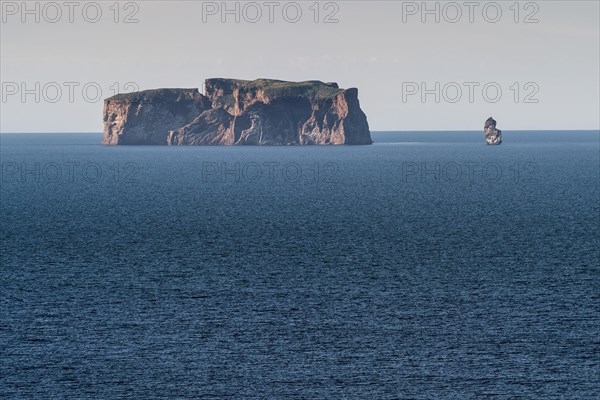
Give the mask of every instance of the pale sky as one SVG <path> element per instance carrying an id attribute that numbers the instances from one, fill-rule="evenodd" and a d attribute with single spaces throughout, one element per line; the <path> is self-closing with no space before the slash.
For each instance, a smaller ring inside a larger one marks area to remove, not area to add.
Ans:
<path id="1" fill-rule="evenodd" d="M 366 1 L 319 2 L 317 8 L 314 1 L 238 2 L 240 22 L 236 22 L 236 2 L 227 3 L 233 13 L 221 15 L 221 2 L 183 1 L 121 1 L 118 15 L 112 1 L 76 1 L 72 10 L 62 2 L 29 2 L 25 11 L 21 1 L 2 1 L 1 46 L 1 132 L 102 132 L 102 98 L 110 97 L 118 86 L 122 92 L 129 81 L 141 90 L 164 87 L 201 88 L 205 78 L 222 77 L 246 79 L 267 78 L 297 81 L 308 80 L 336 81 L 343 88 L 358 87 L 362 107 L 373 130 L 481 130 L 486 117 L 494 116 L 502 130 L 537 129 L 600 129 L 600 44 L 599 1 L 553 1 L 519 2 L 516 8 L 513 1 L 484 2 L 427 2 L 428 9 L 438 9 L 440 21 L 435 21 L 436 15 L 423 13 L 422 2 Z M 139 22 L 123 23 L 128 15 Z M 99 9 L 102 17 L 93 22 Z M 422 89 L 429 90 L 422 100 Z"/>

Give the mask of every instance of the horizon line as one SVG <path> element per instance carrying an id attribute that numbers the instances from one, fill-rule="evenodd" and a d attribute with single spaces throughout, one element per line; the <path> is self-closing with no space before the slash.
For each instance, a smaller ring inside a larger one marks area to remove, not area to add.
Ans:
<path id="1" fill-rule="evenodd" d="M 480 130 L 447 129 L 449 130 L 371 130 L 370 133 L 412 133 L 419 132 L 423 133 L 442 132 L 468 132 L 479 133 L 484 131 Z M 593 128 L 591 129 L 520 129 L 502 130 L 503 133 L 510 132 L 600 132 L 600 128 Z M 5 134 L 103 134 L 102 131 L 30 131 L 17 132 L 13 131 L 9 132 L 4 132 L 0 131 L 0 135 Z"/>

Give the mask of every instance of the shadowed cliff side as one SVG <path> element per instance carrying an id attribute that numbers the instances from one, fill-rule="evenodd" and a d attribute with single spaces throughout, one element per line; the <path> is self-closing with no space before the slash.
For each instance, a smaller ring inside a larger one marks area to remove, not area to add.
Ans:
<path id="1" fill-rule="evenodd" d="M 104 144 L 157 145 L 277 145 L 372 144 L 366 115 L 360 108 L 357 89 L 340 89 L 337 84 L 317 81 L 293 82 L 260 79 L 253 81 L 226 79 L 207 79 L 205 85 L 205 95 L 200 94 L 197 89 L 161 89 L 118 95 L 105 100 L 104 107 Z"/>

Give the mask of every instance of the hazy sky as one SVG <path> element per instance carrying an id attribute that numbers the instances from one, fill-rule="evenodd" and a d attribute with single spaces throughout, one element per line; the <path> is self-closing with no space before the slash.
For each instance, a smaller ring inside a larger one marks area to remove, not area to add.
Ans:
<path id="1" fill-rule="evenodd" d="M 341 87 L 358 87 L 362 109 L 366 112 L 372 130 L 481 130 L 486 117 L 495 116 L 501 129 L 599 129 L 600 63 L 599 1 L 553 1 L 519 2 L 516 8 L 513 1 L 483 2 L 427 2 L 428 15 L 421 2 L 379 1 L 298 2 L 229 2 L 226 7 L 234 12 L 222 14 L 221 2 L 183 1 L 123 1 L 115 8 L 113 0 L 92 2 L 29 2 L 25 11 L 21 2 L 2 1 L 1 48 L 1 132 L 102 131 L 102 99 L 129 88 L 200 87 L 206 78 L 217 77 L 337 81 Z"/>

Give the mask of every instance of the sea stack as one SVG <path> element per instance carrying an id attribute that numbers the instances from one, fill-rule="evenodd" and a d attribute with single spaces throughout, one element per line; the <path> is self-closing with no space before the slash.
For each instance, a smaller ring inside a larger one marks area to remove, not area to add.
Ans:
<path id="1" fill-rule="evenodd" d="M 484 127 L 484 132 L 486 141 L 488 145 L 500 145 L 502 142 L 502 131 L 496 128 L 496 121 L 491 117 L 486 120 Z"/>
<path id="2" fill-rule="evenodd" d="M 204 95 L 196 89 L 158 89 L 113 96 L 104 101 L 104 134 L 102 142 L 109 145 L 367 145 L 372 143 L 369 127 L 366 116 L 360 107 L 357 88 L 341 89 L 336 83 L 316 81 L 293 82 L 265 79 L 250 81 L 217 78 L 206 80 Z"/>

